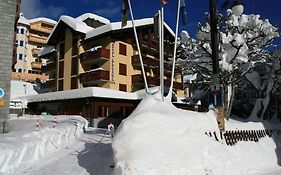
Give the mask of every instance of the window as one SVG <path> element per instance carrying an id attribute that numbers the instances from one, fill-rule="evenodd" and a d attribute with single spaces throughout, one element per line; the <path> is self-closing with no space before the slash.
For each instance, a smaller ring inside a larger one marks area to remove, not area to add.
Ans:
<path id="1" fill-rule="evenodd" d="M 58 91 L 62 91 L 63 89 L 63 80 L 59 80 L 59 82 Z"/>
<path id="2" fill-rule="evenodd" d="M 72 56 L 77 55 L 78 55 L 78 39 L 76 38 L 72 40 Z"/>
<path id="3" fill-rule="evenodd" d="M 64 70 L 64 61 L 60 61 L 59 64 L 59 78 L 63 78 Z"/>
<path id="4" fill-rule="evenodd" d="M 98 116 L 101 117 L 108 117 L 110 114 L 110 107 L 108 106 L 98 106 Z"/>
<path id="5" fill-rule="evenodd" d="M 71 80 L 71 89 L 77 89 L 78 87 L 77 77 L 72 77 Z"/>
<path id="6" fill-rule="evenodd" d="M 25 31 L 22 27 L 20 30 L 21 35 L 22 34 L 26 33 L 25 32 Z"/>
<path id="7" fill-rule="evenodd" d="M 18 59 L 21 60 L 23 59 L 23 54 L 19 53 L 21 54 L 18 54 Z"/>
<path id="8" fill-rule="evenodd" d="M 119 90 L 122 91 L 127 92 L 127 85 L 125 84 L 119 84 Z"/>
<path id="9" fill-rule="evenodd" d="M 18 40 L 16 40 L 15 45 L 18 46 Z"/>
<path id="10" fill-rule="evenodd" d="M 78 57 L 76 57 L 72 59 L 71 66 L 71 75 L 77 75 L 78 73 Z"/>
<path id="11" fill-rule="evenodd" d="M 20 40 L 20 41 L 19 45 L 23 47 L 24 45 L 24 41 Z"/>
<path id="12" fill-rule="evenodd" d="M 119 63 L 119 74 L 122 75 L 126 76 L 127 74 L 127 69 L 125 64 Z"/>
<path id="13" fill-rule="evenodd" d="M 127 49 L 125 44 L 119 43 L 119 54 L 124 55 L 126 56 L 127 54 Z"/>
<path id="14" fill-rule="evenodd" d="M 61 43 L 60 46 L 59 54 L 59 58 L 60 60 L 64 59 L 65 48 L 64 47 L 64 43 Z"/>
<path id="15" fill-rule="evenodd" d="M 20 68 L 19 67 L 18 72 L 22 72 L 22 69 Z"/>

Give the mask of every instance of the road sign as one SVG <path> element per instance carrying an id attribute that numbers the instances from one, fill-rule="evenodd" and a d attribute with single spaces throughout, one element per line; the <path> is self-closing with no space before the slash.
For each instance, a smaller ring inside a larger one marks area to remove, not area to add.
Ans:
<path id="1" fill-rule="evenodd" d="M 4 91 L 1 87 L 0 89 L 0 97 L 1 99 L 4 95 Z"/>
<path id="2" fill-rule="evenodd" d="M 4 102 L 5 102 L 3 98 L 0 98 L 0 106 L 4 106 Z"/>

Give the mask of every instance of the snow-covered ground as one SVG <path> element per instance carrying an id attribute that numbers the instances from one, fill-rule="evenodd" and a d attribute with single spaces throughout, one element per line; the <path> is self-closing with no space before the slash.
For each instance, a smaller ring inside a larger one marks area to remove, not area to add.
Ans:
<path id="1" fill-rule="evenodd" d="M 47 175 L 51 174 L 58 175 L 70 174 L 85 175 L 91 174 L 98 175 L 186 175 L 259 175 L 281 175 L 281 169 L 279 165 L 281 161 L 280 153 L 281 139 L 281 123 L 255 122 L 233 120 L 226 121 L 226 131 L 273 130 L 272 136 L 265 134 L 259 136 L 257 142 L 236 140 L 234 146 L 227 145 L 225 137 L 221 138 L 218 129 L 215 117 L 215 112 L 200 113 L 178 109 L 168 102 L 161 102 L 156 94 L 144 98 L 135 111 L 121 123 L 113 139 L 108 135 L 105 129 L 87 128 L 87 121 L 79 116 L 36 116 L 25 116 L 10 120 L 11 129 L 10 133 L 0 135 L 0 175 L 11 175 L 25 174 L 34 175 Z M 37 121 L 40 121 L 37 129 Z"/>
<path id="2" fill-rule="evenodd" d="M 56 120 L 54 116 L 23 116 L 23 117 L 10 120 L 11 132 L 0 135 L 0 148 L 1 152 L 0 157 L 0 175 L 26 174 L 33 175 L 38 174 L 43 175 L 56 174 L 54 175 L 73 174 L 77 174 L 81 175 L 94 174 L 100 175 L 111 174 L 113 162 L 111 144 L 111 139 L 106 133 L 105 129 L 87 128 L 87 122 L 84 118 L 77 116 L 56 116 Z M 53 129 L 55 119 L 57 122 Z M 37 130 L 37 120 L 39 123 Z"/>
<path id="3" fill-rule="evenodd" d="M 163 102 L 156 96 L 149 96 L 142 101 L 134 112 L 126 119 L 120 125 L 112 143 L 113 148 L 115 165 L 114 174 L 117 175 L 204 175 L 254 175 L 259 174 L 263 175 L 268 174 L 276 175 L 281 173 L 280 161 L 281 161 L 280 152 L 281 142 L 280 121 L 276 124 L 265 122 L 252 122 L 232 120 L 226 121 L 226 131 L 254 131 L 261 130 L 274 131 L 272 136 L 264 134 L 263 136 L 259 135 L 258 142 L 252 141 L 245 141 L 236 139 L 235 144 L 231 146 L 226 144 L 224 136 L 221 140 L 216 120 L 215 113 L 211 111 L 207 113 L 201 113 L 190 111 L 185 111 L 174 107 L 171 103 Z M 230 141 L 235 139 L 233 134 Z"/>

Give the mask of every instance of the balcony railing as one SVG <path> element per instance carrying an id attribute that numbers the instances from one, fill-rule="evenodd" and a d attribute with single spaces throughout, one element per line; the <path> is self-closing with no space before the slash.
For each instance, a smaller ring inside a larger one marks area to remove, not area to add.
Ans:
<path id="1" fill-rule="evenodd" d="M 41 69 L 42 63 L 43 62 L 32 62 L 31 65 L 32 69 Z"/>
<path id="2" fill-rule="evenodd" d="M 99 49 L 95 51 L 89 51 L 81 54 L 81 55 L 80 59 L 81 63 L 86 63 L 102 61 L 102 60 L 104 61 L 108 61 L 110 57 L 110 50 L 104 48 L 100 48 L 102 49 Z"/>
<path id="3" fill-rule="evenodd" d="M 152 40 L 150 43 L 148 40 L 144 40 L 139 44 L 143 47 L 146 48 L 150 48 L 158 52 L 159 50 L 159 42 L 155 40 Z M 164 46 L 164 53 L 171 55 L 172 55 L 173 51 L 173 45 L 168 43 L 165 43 Z"/>
<path id="4" fill-rule="evenodd" d="M 42 44 L 46 44 L 47 37 L 39 36 L 31 34 L 29 34 L 28 39 L 30 42 L 33 42 Z"/>
<path id="5" fill-rule="evenodd" d="M 45 33 L 50 34 L 52 29 L 51 27 L 45 27 L 33 25 L 31 25 L 30 28 L 32 30 L 39 31 Z"/>
<path id="6" fill-rule="evenodd" d="M 139 74 L 137 75 L 132 75 L 132 84 L 135 85 L 140 85 L 144 84 L 143 76 Z M 159 86 L 160 82 L 159 77 L 153 77 L 147 76 L 148 85 L 153 86 Z M 183 84 L 178 82 L 176 82 L 174 81 L 173 87 L 176 89 L 183 89 Z M 170 86 L 171 80 L 170 78 L 166 79 L 164 81 L 165 86 Z"/>
<path id="7" fill-rule="evenodd" d="M 41 80 L 45 80 L 49 79 L 49 76 L 47 75 L 36 74 L 20 72 L 12 72 L 12 79 L 20 80 L 31 81 L 35 81 L 37 78 Z"/>
<path id="8" fill-rule="evenodd" d="M 56 63 L 55 62 L 52 62 L 48 63 L 44 65 L 41 66 L 41 68 L 42 72 L 55 71 L 56 71 Z"/>
<path id="9" fill-rule="evenodd" d="M 47 89 L 49 91 L 55 90 L 56 88 L 56 80 L 54 79 L 50 80 L 48 80 L 44 83 L 41 85 L 41 88 L 45 90 Z"/>
<path id="10" fill-rule="evenodd" d="M 80 74 L 80 83 L 84 84 L 91 83 L 96 83 L 109 81 L 109 71 L 102 70 L 99 70 L 95 71 L 90 71 Z"/>
<path id="11" fill-rule="evenodd" d="M 37 48 L 33 48 L 32 51 L 32 55 L 33 57 L 37 57 L 39 52 L 40 52 L 40 49 Z"/>
<path id="12" fill-rule="evenodd" d="M 142 57 L 144 66 L 151 67 L 159 67 L 159 60 L 157 60 L 152 58 L 146 57 L 148 56 L 144 56 Z M 139 55 L 133 55 L 132 58 L 132 64 L 134 67 L 138 67 L 140 66 L 140 62 Z"/>

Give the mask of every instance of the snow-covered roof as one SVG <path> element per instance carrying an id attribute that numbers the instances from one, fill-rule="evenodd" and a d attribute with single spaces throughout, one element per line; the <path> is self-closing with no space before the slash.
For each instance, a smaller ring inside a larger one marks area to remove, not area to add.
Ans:
<path id="1" fill-rule="evenodd" d="M 30 83 L 21 81 L 12 80 L 11 83 L 11 97 L 10 95 L 11 100 L 15 100 L 19 98 L 18 97 L 26 96 L 28 95 L 32 95 L 39 94 L 36 91 L 37 85 L 35 84 Z"/>
<path id="2" fill-rule="evenodd" d="M 42 57 L 46 55 L 55 51 L 55 48 L 52 46 L 48 46 L 46 47 L 45 47 L 38 53 L 38 57 Z"/>
<path id="3" fill-rule="evenodd" d="M 121 22 L 116 22 L 110 23 L 106 25 L 96 28 L 87 32 L 85 40 L 108 32 L 113 31 L 125 29 L 132 28 L 132 21 L 128 21 L 126 26 L 122 28 L 121 27 Z M 138 27 L 143 26 L 150 25 L 154 24 L 154 19 L 152 18 L 145 18 L 143 19 L 135 20 L 135 26 Z M 165 23 L 164 24 L 164 25 L 172 35 L 175 35 L 172 29 Z"/>
<path id="4" fill-rule="evenodd" d="M 99 16 L 95 14 L 90 13 L 87 13 L 83 14 L 76 18 L 78 20 L 82 21 L 82 22 L 86 20 L 87 19 L 93 19 L 102 23 L 106 24 L 110 23 L 110 20 L 107 19 L 103 17 Z"/>
<path id="5" fill-rule="evenodd" d="M 30 23 L 41 22 L 47 22 L 52 24 L 56 24 L 57 22 L 54 20 L 48 18 L 42 17 L 37 17 L 39 18 L 30 19 L 29 21 Z"/>
<path id="6" fill-rule="evenodd" d="M 88 87 L 86 88 L 78 89 L 62 91 L 46 93 L 36 95 L 32 95 L 21 98 L 23 100 L 27 102 L 38 102 L 47 101 L 60 100 L 73 99 L 89 97 L 97 97 L 108 98 L 121 99 L 136 100 L 140 99 L 139 95 L 135 93 L 121 92 L 123 91 L 114 90 L 105 88 L 97 87 Z"/>
<path id="7" fill-rule="evenodd" d="M 70 27 L 75 31 L 86 34 L 88 32 L 93 29 L 93 28 L 89 26 L 85 23 L 78 19 L 65 15 L 61 16 L 58 22 L 53 29 L 47 40 L 47 44 L 49 41 L 51 37 L 52 39 L 53 34 L 57 29 L 60 24 L 63 23 L 64 23 Z"/>
<path id="8" fill-rule="evenodd" d="M 20 17 L 17 23 L 20 24 L 28 25 L 29 26 L 30 25 L 30 21 L 24 17 L 24 16 L 21 12 Z"/>

